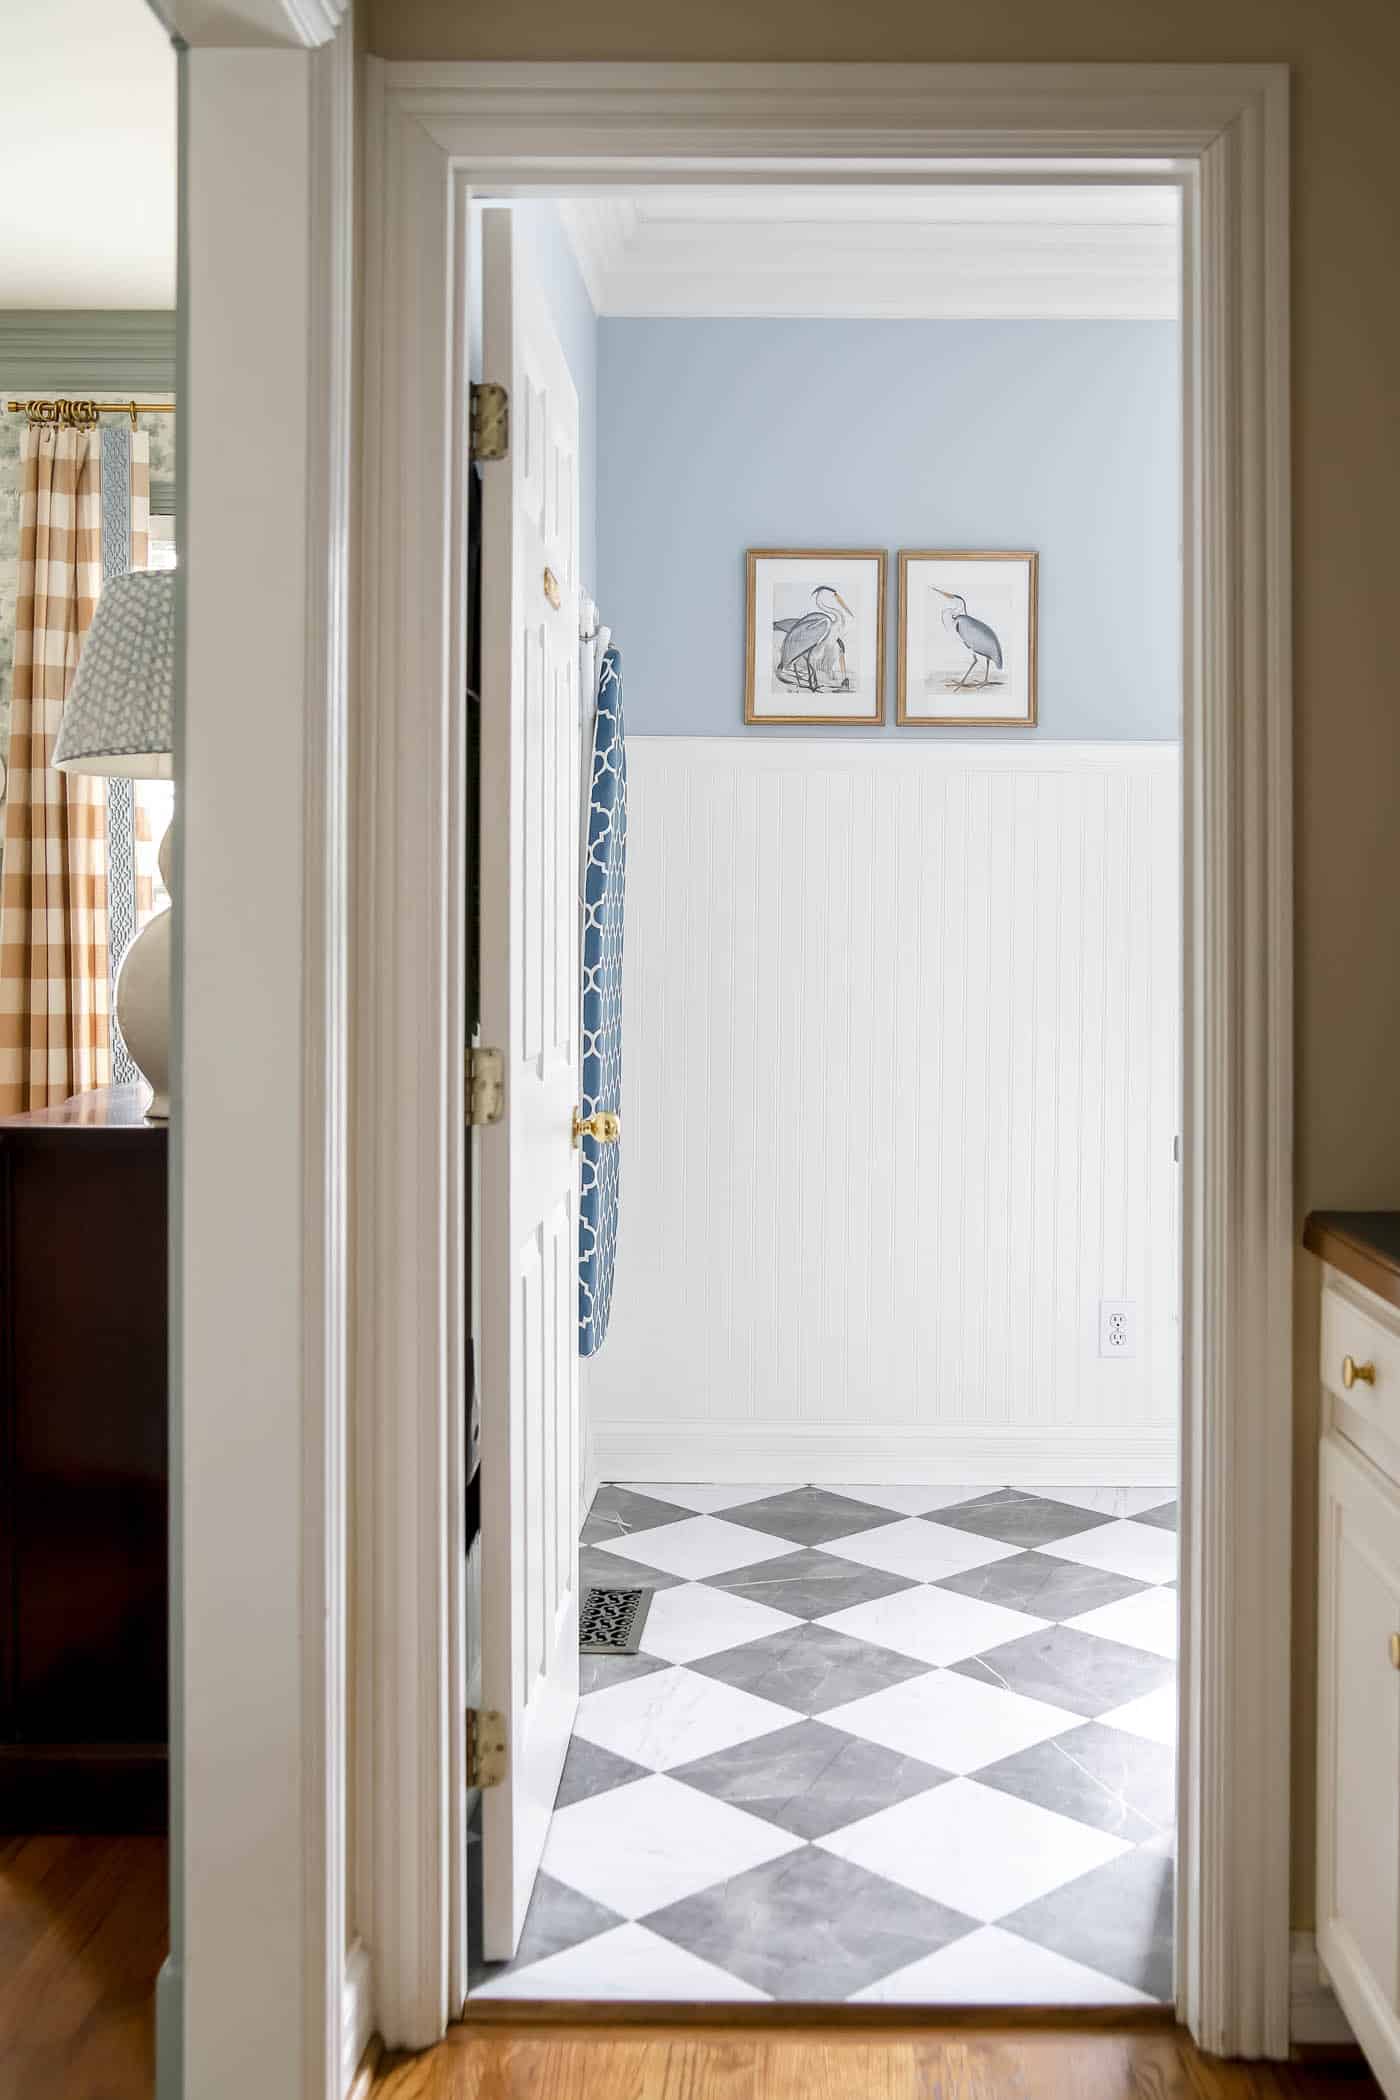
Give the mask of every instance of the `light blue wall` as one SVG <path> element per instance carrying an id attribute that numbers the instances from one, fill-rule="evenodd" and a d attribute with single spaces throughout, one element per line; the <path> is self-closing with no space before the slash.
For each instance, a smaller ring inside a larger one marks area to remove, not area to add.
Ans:
<path id="1" fill-rule="evenodd" d="M 669 320 L 605 319 L 598 324 L 598 594 L 624 655 L 628 720 L 632 732 L 676 735 L 791 734 L 743 728 L 746 547 L 884 546 L 889 552 L 886 735 L 1016 737 L 1025 730 L 897 730 L 894 726 L 898 548 L 1028 548 L 1040 551 L 1038 736 L 1047 739 L 1169 740 L 1179 733 L 1179 335 L 1174 323 Z M 882 732 L 802 730 L 837 737 Z"/>
<path id="2" fill-rule="evenodd" d="M 517 200 L 510 204 L 522 236 L 518 256 L 540 287 L 578 392 L 580 420 L 580 574 L 584 589 L 597 595 L 597 531 L 596 490 L 598 323 L 589 294 L 554 202 Z M 480 211 L 473 209 L 469 269 L 474 298 L 471 361 L 473 378 L 480 378 Z"/>

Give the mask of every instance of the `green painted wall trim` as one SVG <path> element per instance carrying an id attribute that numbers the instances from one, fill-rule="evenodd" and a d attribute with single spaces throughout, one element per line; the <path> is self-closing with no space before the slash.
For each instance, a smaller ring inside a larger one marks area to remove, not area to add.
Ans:
<path id="1" fill-rule="evenodd" d="M 176 376 L 176 317 L 172 310 L 70 309 L 36 310 L 0 309 L 0 395 L 19 396 L 60 393 L 83 395 L 107 392 L 172 394 Z"/>

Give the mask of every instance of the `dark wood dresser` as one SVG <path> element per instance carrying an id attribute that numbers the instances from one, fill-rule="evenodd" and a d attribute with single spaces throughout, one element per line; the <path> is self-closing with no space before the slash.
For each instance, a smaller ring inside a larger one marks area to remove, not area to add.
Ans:
<path id="1" fill-rule="evenodd" d="M 122 1087 L 77 1096 L 56 1108 L 0 1120 L 0 1831 L 159 1831 L 166 1822 L 167 1658 L 167 1127 L 144 1120 L 145 1087 Z"/>

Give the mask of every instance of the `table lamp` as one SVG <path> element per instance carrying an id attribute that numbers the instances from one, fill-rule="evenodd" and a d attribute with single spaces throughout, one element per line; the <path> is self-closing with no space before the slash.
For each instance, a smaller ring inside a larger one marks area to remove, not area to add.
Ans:
<path id="1" fill-rule="evenodd" d="M 60 770 L 103 777 L 171 779 L 175 673 L 175 574 L 170 571 L 130 571 L 107 582 L 97 603 L 63 715 L 51 763 Z M 153 1089 L 149 1115 L 162 1120 L 169 1115 L 170 911 L 165 907 L 153 915 L 125 953 L 116 984 L 117 1020 L 131 1056 Z M 159 868 L 169 893 L 171 826 L 167 829 L 159 850 Z"/>

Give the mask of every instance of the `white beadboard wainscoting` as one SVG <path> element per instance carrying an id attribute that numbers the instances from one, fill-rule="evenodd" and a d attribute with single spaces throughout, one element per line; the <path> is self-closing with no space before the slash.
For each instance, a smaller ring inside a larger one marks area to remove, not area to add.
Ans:
<path id="1" fill-rule="evenodd" d="M 587 1381 L 591 1460 L 602 1479 L 1172 1483 L 1178 1416 L 1179 754 L 1173 745 L 789 738 L 629 738 L 629 845 L 621 1230 L 612 1329 Z M 1135 1354 L 1100 1356 L 1100 1300 L 1134 1302 Z"/>

